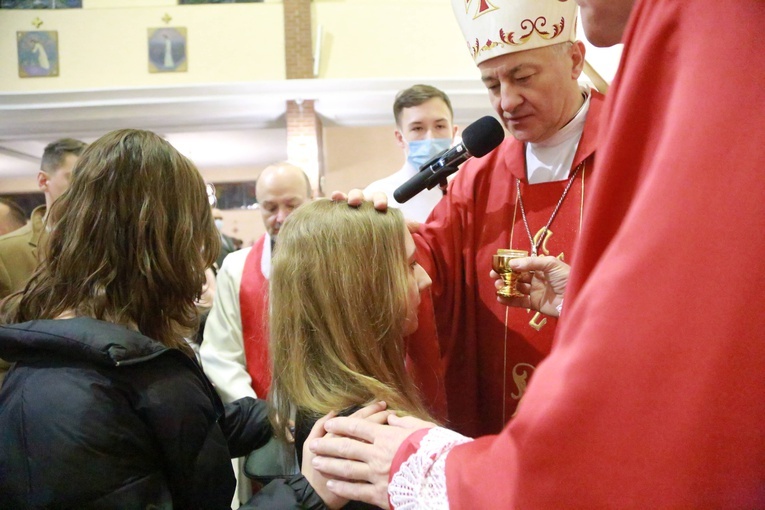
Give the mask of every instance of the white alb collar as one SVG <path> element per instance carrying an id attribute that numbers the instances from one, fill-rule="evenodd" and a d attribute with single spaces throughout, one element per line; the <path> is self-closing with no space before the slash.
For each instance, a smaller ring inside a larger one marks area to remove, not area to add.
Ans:
<path id="1" fill-rule="evenodd" d="M 579 142 L 581 138 L 590 104 L 591 93 L 589 87 L 585 86 L 582 90 L 585 100 L 577 113 L 572 120 L 552 136 L 543 142 L 525 144 L 528 183 L 533 184 L 563 180 L 568 177 Z"/>
<path id="2" fill-rule="evenodd" d="M 261 271 L 263 275 L 266 279 L 270 279 L 271 263 L 271 258 L 272 252 L 271 248 L 272 244 L 270 235 L 266 231 L 265 237 L 261 260 Z"/>

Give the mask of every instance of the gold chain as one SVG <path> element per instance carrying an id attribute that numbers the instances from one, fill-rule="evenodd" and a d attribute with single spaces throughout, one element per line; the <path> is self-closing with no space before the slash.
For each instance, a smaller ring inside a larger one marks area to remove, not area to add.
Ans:
<path id="1" fill-rule="evenodd" d="M 574 180 L 580 169 L 585 166 L 583 161 L 574 171 L 569 179 L 567 184 L 547 223 L 541 232 L 541 234 L 536 242 L 534 240 L 530 230 L 520 188 L 520 180 L 516 177 L 516 187 L 522 218 L 530 243 L 532 256 L 537 256 L 539 246 L 545 238 L 548 231 L 572 185 Z"/>

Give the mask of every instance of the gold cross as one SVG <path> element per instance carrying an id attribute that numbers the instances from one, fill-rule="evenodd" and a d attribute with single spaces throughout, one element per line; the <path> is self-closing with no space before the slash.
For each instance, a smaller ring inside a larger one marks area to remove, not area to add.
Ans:
<path id="1" fill-rule="evenodd" d="M 34 27 L 39 29 L 39 28 L 43 23 L 43 21 L 38 18 L 40 17 L 36 17 L 31 23 Z"/>
<path id="2" fill-rule="evenodd" d="M 548 321 L 541 312 L 536 312 L 535 314 L 529 323 L 530 326 L 539 332 L 546 325 Z"/>
<path id="3" fill-rule="evenodd" d="M 169 24 L 169 23 L 172 19 L 172 17 L 167 13 L 166 12 L 162 18 L 161 19 L 166 23 L 164 24 Z"/>

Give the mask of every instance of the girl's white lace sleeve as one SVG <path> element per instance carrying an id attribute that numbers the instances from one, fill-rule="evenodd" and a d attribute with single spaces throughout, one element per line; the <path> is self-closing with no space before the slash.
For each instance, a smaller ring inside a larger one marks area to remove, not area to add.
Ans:
<path id="1" fill-rule="evenodd" d="M 427 432 L 421 441 L 418 450 L 407 459 L 393 476 L 389 485 L 388 491 L 392 508 L 398 510 L 449 509 L 445 473 L 446 459 L 451 449 L 457 445 L 472 441 L 472 439 L 441 427 L 436 427 Z"/>

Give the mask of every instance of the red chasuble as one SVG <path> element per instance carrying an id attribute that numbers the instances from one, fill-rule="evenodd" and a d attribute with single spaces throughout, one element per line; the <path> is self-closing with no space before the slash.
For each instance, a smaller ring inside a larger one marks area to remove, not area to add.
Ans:
<path id="1" fill-rule="evenodd" d="M 258 398 L 266 398 L 270 387 L 271 379 L 270 361 L 268 347 L 269 343 L 268 322 L 268 279 L 262 274 L 261 263 L 264 245 L 268 236 L 263 236 L 253 247 L 247 255 L 243 271 L 239 294 L 246 367 L 252 381 L 252 386 Z"/>
<path id="2" fill-rule="evenodd" d="M 447 494 L 452 509 L 499 508 L 765 508 L 765 329 L 761 323 L 765 306 L 765 88 L 765 3 L 760 0 L 701 1 L 637 0 L 626 34 L 622 63 L 610 93 L 592 190 L 553 351 L 537 370 L 518 413 L 501 434 L 453 448 L 446 461 Z"/>
<path id="3" fill-rule="evenodd" d="M 433 312 L 432 296 L 429 289 L 421 293 L 421 302 L 418 315 L 418 331 L 405 338 L 406 358 L 405 362 L 408 373 L 415 383 L 422 398 L 433 418 L 442 423 L 447 421 L 448 413 L 443 368 L 440 358 L 439 344 L 433 340 L 436 338 L 436 319 Z"/>
<path id="4" fill-rule="evenodd" d="M 521 194 L 532 236 L 537 237 L 550 218 L 568 183 L 564 181 L 530 185 L 526 181 L 524 144 L 509 137 L 490 155 L 467 162 L 452 183 L 447 194 L 415 236 L 420 262 L 433 279 L 432 291 L 438 335 L 444 365 L 450 428 L 470 436 L 499 432 L 512 416 L 537 365 L 549 353 L 557 320 L 522 309 L 509 308 L 497 302 L 493 279 L 489 277 L 493 256 L 501 247 L 531 251 L 531 243 L 524 224 L 516 191 L 516 178 L 520 179 Z M 572 168 L 580 168 L 546 238 L 540 244 L 540 254 L 557 256 L 566 261 L 571 261 L 582 218 L 583 203 L 588 196 L 603 96 L 593 91 L 588 115 Z M 433 332 L 420 325 L 417 335 L 420 342 L 432 342 Z M 430 310 L 421 307 L 421 316 Z"/>

